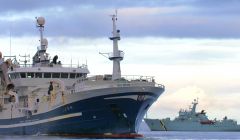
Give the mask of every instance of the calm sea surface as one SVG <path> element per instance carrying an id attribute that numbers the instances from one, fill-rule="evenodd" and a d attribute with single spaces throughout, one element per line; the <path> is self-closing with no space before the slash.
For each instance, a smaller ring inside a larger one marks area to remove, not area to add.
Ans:
<path id="1" fill-rule="evenodd" d="M 240 140 L 240 132 L 172 132 L 158 131 L 151 132 L 149 128 L 147 127 L 146 123 L 143 122 L 140 127 L 139 134 L 143 134 L 144 136 L 145 137 L 139 140 Z M 79 139 L 83 140 L 84 139 L 89 139 L 87 138 L 67 137 L 47 136 L 1 136 L 0 134 L 0 140 L 75 140 Z M 100 140 L 102 139 L 98 139 L 96 140 Z M 108 139 L 106 140 L 110 140 L 112 139 Z M 95 139 L 90 139 L 93 140 Z"/>
<path id="2" fill-rule="evenodd" d="M 145 132 L 143 133 L 145 138 L 143 139 L 150 140 L 185 140 L 240 140 L 240 132 Z"/>
<path id="3" fill-rule="evenodd" d="M 139 132 L 144 135 L 144 136 L 143 140 L 240 140 L 240 132 L 154 132 L 147 131 L 143 132 Z M 70 137 L 72 138 L 63 137 L 45 136 L 0 136 L 0 140 L 42 140 L 74 140 L 79 139 L 81 138 L 76 138 Z"/>

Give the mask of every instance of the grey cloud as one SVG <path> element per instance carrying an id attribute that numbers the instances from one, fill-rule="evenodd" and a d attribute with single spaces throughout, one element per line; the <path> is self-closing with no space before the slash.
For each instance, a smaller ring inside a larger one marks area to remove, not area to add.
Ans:
<path id="1" fill-rule="evenodd" d="M 186 2 L 186 0 L 148 0 L 102 0 L 43 0 L 39 1 L 29 0 L 6 0 L 8 1 L 1 0 L 0 3 L 0 12 L 12 11 L 14 12 L 29 11 L 39 9 L 43 9 L 56 6 L 67 7 L 72 7 L 77 5 L 85 7 L 91 6 L 89 7 L 104 8 L 115 8 L 132 7 L 136 7 L 141 6 L 148 7 L 167 6 L 182 5 L 195 0 L 188 0 L 188 2 Z"/>
<path id="2" fill-rule="evenodd" d="M 79 0 L 54 0 L 50 1 L 46 0 L 39 2 L 27 0 L 18 1 L 11 0 L 9 1 L 1 1 L 0 8 L 0 15 L 7 16 L 17 16 L 17 17 L 27 13 L 28 18 L 18 19 L 12 21 L 6 20 L 0 20 L 0 35 L 4 36 L 8 34 L 11 27 L 13 36 L 39 35 L 36 33 L 34 17 L 40 15 L 46 17 L 46 25 L 45 32 L 46 36 L 54 37 L 58 36 L 77 37 L 106 37 L 111 35 L 111 20 L 108 16 L 112 10 L 114 13 L 115 8 L 119 8 L 119 16 L 118 25 L 124 38 L 129 36 L 133 37 L 152 36 L 172 37 L 183 38 L 240 38 L 240 28 L 239 30 L 240 21 L 238 13 L 238 5 L 240 6 L 240 2 L 232 0 L 227 2 L 220 0 L 221 1 L 209 0 L 171 0 L 167 1 L 159 0 L 154 1 L 134 0 L 118 0 L 114 1 L 94 0 L 87 1 Z M 121 15 L 122 8 L 126 7 L 130 8 L 137 7 L 156 7 L 160 9 L 165 6 L 172 7 L 173 9 L 179 6 L 183 6 L 187 7 L 186 10 L 172 13 L 160 13 L 140 15 L 135 15 L 131 13 L 127 15 Z M 224 13 L 234 13 L 228 15 Z M 39 15 L 31 15 L 31 13 L 37 14 Z"/>
<path id="3" fill-rule="evenodd" d="M 197 64 L 195 63 L 202 64 L 221 63 L 226 62 L 231 63 L 235 62 L 236 63 L 238 62 L 237 53 L 234 53 L 234 51 L 230 51 L 228 52 L 224 51 L 220 51 L 214 50 L 216 51 L 210 51 L 206 49 L 207 50 L 201 50 L 187 51 L 189 50 L 181 51 L 176 53 L 172 52 L 162 52 L 160 51 L 155 53 L 151 55 L 135 55 L 134 57 L 130 56 L 126 56 L 125 60 L 126 59 L 128 60 L 128 64 L 131 63 L 137 64 L 135 63 L 144 64 L 163 64 L 167 65 L 178 64 Z M 153 61 L 148 61 L 150 60 L 155 60 Z M 136 63 L 136 59 L 138 60 Z"/>
<path id="4" fill-rule="evenodd" d="M 175 57 L 179 57 L 179 59 L 195 61 L 200 61 L 204 62 L 208 61 L 208 62 L 212 61 L 221 60 L 227 60 L 227 58 L 231 59 L 236 56 L 231 52 L 227 53 L 222 51 L 217 51 L 211 52 L 206 50 L 202 50 L 200 51 L 186 52 L 182 54 L 178 54 L 180 55 Z"/>

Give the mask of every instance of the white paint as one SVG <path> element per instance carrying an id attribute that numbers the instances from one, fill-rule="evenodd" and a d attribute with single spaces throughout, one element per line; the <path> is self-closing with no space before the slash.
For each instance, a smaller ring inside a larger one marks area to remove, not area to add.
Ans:
<path id="1" fill-rule="evenodd" d="M 78 112 L 78 113 L 69 114 L 55 117 L 47 119 L 39 120 L 34 120 L 31 122 L 27 122 L 15 124 L 7 125 L 0 125 L 0 128 L 11 128 L 18 127 L 29 126 L 36 125 L 38 124 L 51 122 L 64 119 L 75 117 L 82 116 L 82 112 Z M 25 120 L 28 121 L 32 121 L 30 120 Z"/>

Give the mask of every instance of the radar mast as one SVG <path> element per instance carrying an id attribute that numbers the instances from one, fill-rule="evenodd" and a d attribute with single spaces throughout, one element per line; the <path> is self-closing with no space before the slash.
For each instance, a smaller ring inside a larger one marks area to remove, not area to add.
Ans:
<path id="1" fill-rule="evenodd" d="M 45 21 L 44 17 L 36 17 L 36 25 L 39 29 L 40 33 L 40 47 L 39 45 L 38 50 L 36 54 L 34 55 L 33 60 L 33 65 L 36 66 L 45 66 L 49 64 L 48 52 L 47 54 L 46 52 L 46 48 L 47 50 L 48 43 L 47 39 L 43 37 L 43 34 Z"/>
<path id="2" fill-rule="evenodd" d="M 113 23 L 113 26 L 112 37 L 108 38 L 113 41 L 113 52 L 111 53 L 109 53 L 109 59 L 113 61 L 113 65 L 112 80 L 116 80 L 121 78 L 121 74 L 120 61 L 123 60 L 124 54 L 124 52 L 118 49 L 118 42 L 120 39 L 120 29 L 119 31 L 116 27 L 117 15 L 117 10 L 116 13 L 112 15 L 111 15 Z"/>

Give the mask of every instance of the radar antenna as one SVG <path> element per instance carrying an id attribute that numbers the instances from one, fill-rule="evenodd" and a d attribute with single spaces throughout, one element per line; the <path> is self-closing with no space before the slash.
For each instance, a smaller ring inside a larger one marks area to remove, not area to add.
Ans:
<path id="1" fill-rule="evenodd" d="M 48 46 L 47 39 L 43 38 L 43 33 L 44 29 L 45 19 L 44 17 L 35 17 L 36 19 L 36 27 L 38 27 L 40 32 L 40 45 L 41 49 L 40 47 L 41 50 L 46 50 L 47 44 Z"/>

